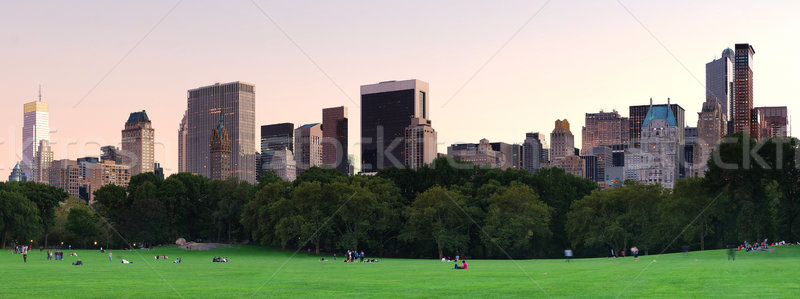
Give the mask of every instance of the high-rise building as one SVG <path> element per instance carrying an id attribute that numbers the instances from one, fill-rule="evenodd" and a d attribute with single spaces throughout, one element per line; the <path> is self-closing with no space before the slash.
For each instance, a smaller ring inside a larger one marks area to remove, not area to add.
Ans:
<path id="1" fill-rule="evenodd" d="M 753 73 L 752 64 L 755 51 L 751 45 L 744 43 L 735 45 L 734 69 L 733 88 L 733 105 L 732 109 L 733 133 L 740 132 L 748 132 L 752 137 L 757 138 L 758 134 L 758 128 L 757 124 L 753 122 Z"/>
<path id="2" fill-rule="evenodd" d="M 711 157 L 711 153 L 722 138 L 726 135 L 727 125 L 726 116 L 722 110 L 721 103 L 714 99 L 709 99 L 703 103 L 701 112 L 698 113 L 697 134 L 697 146 L 694 152 L 695 156 L 694 161 L 693 176 L 698 177 L 703 177 L 707 168 L 707 163 Z"/>
<path id="3" fill-rule="evenodd" d="M 706 99 L 714 99 L 719 102 L 723 113 L 727 120 L 729 102 L 732 106 L 733 99 L 732 94 L 734 73 L 733 72 L 733 63 L 735 55 L 734 51 L 727 47 L 722 53 L 721 57 L 706 64 Z"/>
<path id="4" fill-rule="evenodd" d="M 521 169 L 522 162 L 521 158 L 522 150 L 522 146 L 518 144 L 510 144 L 502 142 L 492 142 L 490 144 L 493 150 L 501 153 L 502 155 L 501 169 L 506 169 L 510 168 L 517 169 Z"/>
<path id="5" fill-rule="evenodd" d="M 581 153 L 586 155 L 591 148 L 598 146 L 611 146 L 619 144 L 627 144 L 629 135 L 628 118 L 621 116 L 615 109 L 611 112 L 603 112 L 602 110 L 598 113 L 586 113 L 585 120 L 585 125 L 582 129 L 582 144 Z"/>
<path id="6" fill-rule="evenodd" d="M 584 159 L 580 156 L 574 154 L 566 157 L 552 160 L 550 166 L 556 168 L 561 168 L 567 173 L 571 174 L 578 177 L 586 177 L 586 167 Z"/>
<path id="7" fill-rule="evenodd" d="M 544 135 L 537 132 L 526 133 L 526 138 L 523 144 L 523 156 L 522 163 L 524 169 L 530 172 L 537 172 L 542 166 L 542 162 L 545 155 L 543 152 L 544 148 L 547 147 L 546 141 Z"/>
<path id="8" fill-rule="evenodd" d="M 81 183 L 79 176 L 79 167 L 76 160 L 71 160 L 64 159 L 52 161 L 49 171 L 49 185 L 62 189 L 71 195 L 76 197 L 80 196 L 79 191 L 79 187 Z"/>
<path id="9" fill-rule="evenodd" d="M 684 130 L 685 139 L 685 143 L 682 148 L 682 165 L 681 165 L 684 170 L 682 177 L 698 177 L 699 168 L 703 165 L 701 165 L 695 161 L 696 154 L 694 152 L 699 151 L 698 140 L 698 127 L 685 127 Z"/>
<path id="10" fill-rule="evenodd" d="M 231 170 L 232 176 L 251 183 L 255 183 L 255 89 L 254 85 L 237 81 L 223 84 L 218 83 L 213 85 L 188 90 L 187 131 L 187 148 L 186 171 L 210 177 L 210 164 L 209 138 L 208 133 L 217 126 L 220 112 L 224 115 L 226 120 L 225 127 L 231 139 Z"/>
<path id="11" fill-rule="evenodd" d="M 776 107 L 759 107 L 754 109 L 758 112 L 759 128 L 760 132 L 758 137 L 762 138 L 783 137 L 788 137 L 787 127 L 788 121 L 788 112 L 786 106 L 780 106 Z"/>
<path id="12" fill-rule="evenodd" d="M 210 180 L 225 180 L 231 176 L 231 139 L 225 126 L 223 116 L 220 112 L 219 124 L 211 132 L 209 153 L 210 161 Z"/>
<path id="13" fill-rule="evenodd" d="M 404 160 L 406 165 L 413 169 L 418 169 L 425 165 L 429 165 L 436 158 L 437 152 L 437 133 L 431 126 L 430 121 L 420 118 L 413 118 L 411 124 L 405 129 L 405 155 Z"/>
<path id="14" fill-rule="evenodd" d="M 131 174 L 134 176 L 141 173 L 153 172 L 154 154 L 154 130 L 151 122 L 146 113 L 143 109 L 141 112 L 132 112 L 125 124 L 125 128 L 122 132 L 122 138 L 123 164 L 131 166 Z"/>
<path id="15" fill-rule="evenodd" d="M 187 153 L 188 131 L 187 116 L 186 111 L 179 125 L 178 138 L 178 172 L 187 172 Z"/>
<path id="16" fill-rule="evenodd" d="M 103 161 L 113 161 L 117 164 L 122 164 L 123 162 L 123 154 L 117 147 L 108 145 L 110 146 L 104 146 L 100 148 L 103 153 L 100 159 Z"/>
<path id="17" fill-rule="evenodd" d="M 322 117 L 323 121 L 322 125 L 323 135 L 323 165 L 329 166 L 335 168 L 345 174 L 349 174 L 348 147 L 348 114 L 346 106 L 327 108 L 322 110 Z"/>
<path id="18" fill-rule="evenodd" d="M 503 155 L 498 151 L 493 150 L 490 143 L 487 139 L 481 139 L 478 144 L 454 144 L 448 147 L 447 152 L 447 156 L 465 162 L 469 162 L 479 167 L 494 168 L 501 168 L 503 165 Z"/>
<path id="19" fill-rule="evenodd" d="M 284 148 L 276 150 L 272 150 L 271 158 L 269 162 L 264 164 L 264 169 L 270 171 L 274 172 L 274 174 L 282 179 L 290 182 L 295 180 L 297 175 L 296 162 L 293 153 L 287 148 Z"/>
<path id="20" fill-rule="evenodd" d="M 39 183 L 48 184 L 49 182 L 49 167 L 53 160 L 53 153 L 49 144 L 49 140 L 41 140 L 36 153 L 34 165 L 35 167 L 33 172 L 35 176 L 34 181 Z"/>
<path id="21" fill-rule="evenodd" d="M 674 114 L 673 109 L 669 109 L 669 100 L 667 105 L 652 105 L 646 116 L 641 128 L 641 147 L 632 149 L 630 153 L 626 154 L 626 178 L 639 180 L 640 182 L 652 184 L 659 183 L 667 188 L 672 188 L 679 175 L 680 157 L 682 156 L 681 145 L 678 132 L 683 131 L 683 127 L 679 127 L 677 119 Z"/>
<path id="22" fill-rule="evenodd" d="M 555 120 L 555 127 L 550 136 L 551 147 L 550 148 L 550 159 L 553 161 L 574 155 L 574 137 L 570 130 L 570 126 L 568 120 Z"/>
<path id="23" fill-rule="evenodd" d="M 261 126 L 261 153 L 260 162 L 262 171 L 267 171 L 273 169 L 276 173 L 280 170 L 271 168 L 274 166 L 281 167 L 290 164 L 293 170 L 295 166 L 294 155 L 294 124 L 290 123 L 280 123 L 278 124 L 274 124 Z M 282 161 L 291 160 L 288 164 L 285 162 L 277 164 L 272 162 L 273 156 L 284 150 L 284 149 L 289 151 L 292 155 L 282 155 Z"/>
<path id="24" fill-rule="evenodd" d="M 294 154 L 297 172 L 298 175 L 312 167 L 320 167 L 322 164 L 322 125 L 317 123 L 303 125 L 297 128 L 294 133 L 295 139 L 295 150 Z"/>
<path id="25" fill-rule="evenodd" d="M 16 163 L 11 172 L 8 181 L 11 182 L 27 182 L 27 177 L 19 163 Z"/>
<path id="26" fill-rule="evenodd" d="M 629 135 L 631 147 L 637 148 L 640 147 L 640 143 L 642 126 L 645 121 L 645 118 L 650 109 L 650 105 L 629 106 L 629 128 L 630 132 Z M 679 104 L 671 104 L 670 107 L 675 117 L 679 127 L 682 128 L 685 126 L 685 111 Z M 678 135 L 679 144 L 684 144 L 684 134 L 683 130 L 679 130 Z M 652 97 L 649 101 L 652 102 Z"/>
<path id="27" fill-rule="evenodd" d="M 594 182 L 599 182 L 597 183 L 603 182 L 601 175 L 599 171 L 599 160 L 597 156 L 589 155 L 583 155 L 579 156 L 582 161 L 584 168 L 584 172 L 583 177 L 590 180 Z"/>
<path id="28" fill-rule="evenodd" d="M 36 169 L 35 161 L 35 156 L 38 150 L 41 140 L 45 140 L 49 142 L 50 138 L 49 119 L 49 112 L 48 103 L 42 101 L 40 86 L 38 100 L 24 104 L 22 147 L 22 160 L 21 169 L 25 172 L 27 177 L 36 179 L 32 171 Z"/>
<path id="29" fill-rule="evenodd" d="M 77 162 L 79 169 L 79 179 L 84 180 L 88 179 L 90 176 L 90 171 L 94 164 L 97 164 L 101 162 L 100 158 L 96 157 L 86 156 L 88 157 L 77 158 Z M 115 165 L 117 163 L 112 160 L 104 160 L 110 162 L 114 162 Z M 88 196 L 87 198 L 86 200 L 88 200 Z"/>
<path id="30" fill-rule="evenodd" d="M 361 171 L 365 173 L 376 172 L 381 169 L 394 166 L 402 167 L 404 163 L 405 151 L 404 141 L 405 129 L 410 125 L 413 118 L 419 118 L 430 121 L 428 83 L 418 80 L 406 80 L 404 81 L 389 81 L 376 84 L 361 86 L 361 154 L 362 164 Z"/>
<path id="31" fill-rule="evenodd" d="M 615 178 L 613 175 L 612 167 L 614 167 L 613 160 L 613 148 L 606 146 L 598 146 L 590 149 L 588 155 L 591 156 L 596 157 L 596 161 L 595 180 L 601 188 L 606 188 L 614 185 L 622 180 L 621 171 Z M 587 173 L 590 169 L 591 165 L 587 164 Z M 586 160 L 583 162 L 588 163 L 592 161 L 587 162 Z"/>

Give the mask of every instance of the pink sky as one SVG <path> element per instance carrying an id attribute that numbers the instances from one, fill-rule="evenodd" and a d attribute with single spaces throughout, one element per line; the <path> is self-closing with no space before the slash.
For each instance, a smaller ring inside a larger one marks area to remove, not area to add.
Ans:
<path id="1" fill-rule="evenodd" d="M 42 83 L 44 100 L 50 104 L 51 138 L 56 159 L 100 156 L 99 146 L 120 143 L 121 130 L 130 112 L 146 109 L 156 131 L 156 158 L 169 174 L 177 171 L 177 128 L 186 106 L 186 90 L 218 82 L 244 81 L 256 84 L 256 125 L 284 122 L 303 124 L 321 121 L 321 108 L 344 105 L 349 107 L 351 155 L 358 155 L 360 134 L 359 86 L 388 80 L 419 79 L 430 83 L 431 115 L 434 127 L 439 133 L 440 153 L 451 143 L 476 142 L 481 138 L 519 144 L 527 131 L 551 132 L 554 120 L 568 118 L 579 148 L 584 113 L 616 109 L 626 116 L 628 105 L 646 104 L 651 96 L 659 104 L 669 97 L 687 110 L 687 124 L 694 127 L 704 96 L 705 64 L 736 43 L 749 42 L 755 47 L 755 106 L 788 105 L 791 116 L 800 90 L 792 71 L 800 68 L 797 12 L 800 1 L 623 1 L 624 5 L 676 56 L 678 62 L 616 1 L 551 1 L 511 40 L 512 35 L 546 2 L 541 0 L 467 3 L 460 1 L 335 1 L 255 1 L 313 59 L 313 63 L 248 1 L 183 1 L 155 27 L 177 1 L 141 1 L 120 3 L 105 1 L 39 1 L 6 3 L 0 11 L 0 118 L 5 126 L 0 132 L 0 180 L 6 180 L 10 168 L 20 159 L 23 104 L 36 98 L 38 85 Z M 505 43 L 505 48 L 481 68 Z"/>

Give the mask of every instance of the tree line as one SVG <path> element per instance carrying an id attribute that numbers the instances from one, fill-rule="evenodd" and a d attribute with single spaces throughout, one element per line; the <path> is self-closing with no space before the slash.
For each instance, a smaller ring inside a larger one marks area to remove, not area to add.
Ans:
<path id="1" fill-rule="evenodd" d="M 187 173 L 174 174 L 163 180 L 150 172 L 134 176 L 127 187 L 108 185 L 95 191 L 95 205 L 61 204 L 67 195 L 34 190 L 51 188 L 33 183 L 10 183 L 0 186 L 0 212 L 3 217 L 2 235 L 19 240 L 31 239 L 40 240 L 50 235 L 78 246 L 93 246 L 93 240 L 116 247 L 168 244 L 181 237 L 194 241 L 245 242 L 289 250 L 299 249 L 317 253 L 357 249 L 379 256 L 426 258 L 461 255 L 476 258 L 543 258 L 562 257 L 564 249 L 571 248 L 580 256 L 607 256 L 612 248 L 617 252 L 636 245 L 644 252 L 676 251 L 685 245 L 695 250 L 723 248 L 747 240 L 800 240 L 797 222 L 800 215 L 800 171 L 797 166 L 800 148 L 796 139 L 771 139 L 758 143 L 741 135 L 734 135 L 735 142 L 721 143 L 714 152 L 723 163 L 709 162 L 705 178 L 680 179 L 672 189 L 630 181 L 619 187 L 601 191 L 593 181 L 571 175 L 558 168 L 547 168 L 534 173 L 516 169 L 485 169 L 447 158 L 441 158 L 420 169 L 388 168 L 373 176 L 346 176 L 332 169 L 311 168 L 292 182 L 283 181 L 273 174 L 265 173 L 256 185 L 236 180 L 214 181 Z M 18 221 L 6 215 L 21 215 L 37 221 Z M 37 204 L 50 195 L 55 205 Z M 5 213 L 11 205 L 16 213 Z"/>

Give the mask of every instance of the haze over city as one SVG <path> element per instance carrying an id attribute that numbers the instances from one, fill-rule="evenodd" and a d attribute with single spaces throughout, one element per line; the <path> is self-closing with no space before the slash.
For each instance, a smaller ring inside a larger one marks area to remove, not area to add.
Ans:
<path id="1" fill-rule="evenodd" d="M 707 2 L 677 1 L 662 3 L 627 1 L 524 1 L 505 3 L 422 2 L 380 3 L 357 1 L 344 3 L 306 2 L 222 2 L 204 1 L 113 3 L 87 1 L 71 2 L 13 2 L 0 11 L 0 85 L 3 108 L 0 115 L 7 126 L 0 135 L 0 177 L 7 177 L 11 167 L 21 159 L 22 104 L 35 100 L 41 83 L 43 100 L 48 102 L 54 159 L 100 156 L 100 146 L 120 144 L 120 132 L 130 112 L 146 110 L 155 129 L 156 157 L 168 174 L 177 172 L 177 129 L 186 108 L 186 90 L 221 82 L 243 81 L 256 85 L 256 126 L 284 122 L 298 125 L 322 121 L 321 108 L 347 106 L 350 110 L 350 154 L 358 157 L 360 132 L 359 86 L 390 80 L 420 79 L 430 84 L 430 120 L 438 133 L 439 153 L 452 143 L 475 142 L 482 138 L 510 143 L 522 143 L 526 132 L 551 133 L 555 119 L 569 119 L 578 146 L 585 113 L 616 109 L 626 117 L 630 105 L 645 105 L 651 97 L 659 104 L 668 99 L 686 109 L 686 125 L 696 124 L 698 111 L 705 100 L 705 64 L 720 56 L 722 50 L 738 43 L 750 43 L 756 50 L 753 64 L 756 106 L 788 106 L 790 117 L 795 110 L 793 97 L 800 91 L 792 73 L 800 64 L 794 57 L 800 50 L 793 13 L 800 9 L 800 3 L 789 2 L 711 1 Z"/>

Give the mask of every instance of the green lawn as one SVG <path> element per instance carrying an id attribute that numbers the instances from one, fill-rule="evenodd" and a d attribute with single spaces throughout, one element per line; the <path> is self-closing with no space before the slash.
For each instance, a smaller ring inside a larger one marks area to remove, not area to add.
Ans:
<path id="1" fill-rule="evenodd" d="M 240 249 L 221 249 L 189 252 L 173 248 L 131 251 L 115 250 L 113 263 L 98 251 L 77 250 L 84 266 L 71 266 L 75 258 L 66 256 L 64 261 L 45 261 L 45 254 L 35 251 L 30 254 L 27 263 L 23 263 L 21 255 L 12 255 L 6 251 L 0 254 L 0 297 L 4 298 L 143 297 L 303 297 L 307 298 L 330 297 L 496 297 L 658 297 L 800 297 L 800 246 L 782 247 L 773 252 L 738 253 L 735 262 L 727 261 L 726 252 L 722 250 L 657 256 L 644 256 L 636 263 L 631 257 L 615 259 L 580 259 L 567 263 L 563 260 L 472 260 L 468 270 L 451 270 L 453 264 L 430 260 L 385 259 L 380 263 L 368 264 L 333 262 L 320 262 L 318 257 L 299 254 L 290 259 L 292 253 L 245 246 Z M 182 264 L 152 259 L 155 254 L 184 258 Z M 231 263 L 211 263 L 212 256 L 228 256 Z M 120 264 L 120 255 L 134 264 Z"/>

